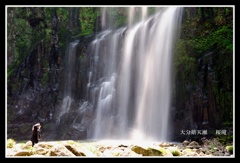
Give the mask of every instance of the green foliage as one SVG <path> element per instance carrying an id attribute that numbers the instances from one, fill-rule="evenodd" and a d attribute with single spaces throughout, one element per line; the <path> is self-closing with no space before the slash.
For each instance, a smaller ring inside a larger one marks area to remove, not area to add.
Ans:
<path id="1" fill-rule="evenodd" d="M 9 78 L 13 73 L 15 70 L 15 66 L 16 65 L 12 64 L 7 68 L 7 76 L 8 80 Z"/>
<path id="2" fill-rule="evenodd" d="M 16 18 L 14 20 L 14 24 L 11 25 L 16 26 L 18 30 L 17 31 L 16 44 L 15 51 L 18 51 L 15 54 L 15 60 L 22 60 L 23 56 L 25 56 L 28 51 L 29 53 L 31 46 L 32 42 L 31 39 L 32 35 L 31 34 L 32 31 L 28 24 L 27 20 Z"/>
<path id="3" fill-rule="evenodd" d="M 231 154 L 233 154 L 233 146 L 226 146 L 226 150 Z"/>
<path id="4" fill-rule="evenodd" d="M 57 7 L 56 13 L 57 11 L 58 21 L 58 30 L 59 38 L 60 38 L 58 43 L 59 47 L 59 49 L 64 50 L 64 49 L 66 45 L 67 39 L 71 36 L 69 36 L 70 34 L 69 29 L 70 31 L 69 26 L 69 22 L 68 24 L 69 18 L 69 8 L 67 7 L 59 7 L 58 9 Z M 49 39 L 51 39 L 51 35 L 49 35 Z"/>
<path id="5" fill-rule="evenodd" d="M 56 8 L 58 9 L 56 10 L 59 22 L 59 23 L 64 22 L 66 22 L 68 18 L 69 14 L 68 8 L 62 7 L 58 7 L 60 8 Z"/>
<path id="6" fill-rule="evenodd" d="M 27 7 L 14 7 L 10 9 L 13 14 L 13 18 L 9 17 L 9 21 L 11 20 L 11 25 L 9 22 L 7 28 L 8 30 L 8 55 L 13 55 L 14 59 L 12 63 L 8 66 L 7 75 L 8 78 L 12 75 L 16 68 L 18 68 L 19 64 L 23 62 L 29 54 L 38 44 L 40 40 L 44 40 L 48 37 L 46 36 L 51 34 L 44 35 L 44 24 L 40 21 L 39 25 L 35 28 L 31 27 L 29 21 L 32 18 L 41 18 L 42 16 L 42 11 L 40 7 L 38 8 L 34 8 L 34 9 Z M 13 53 L 10 53 L 10 50 L 13 50 Z"/>
<path id="7" fill-rule="evenodd" d="M 174 65 L 176 68 L 176 73 L 180 73 L 182 77 L 184 80 L 188 78 L 189 79 L 193 79 L 193 83 L 196 75 L 196 71 L 197 65 L 196 58 L 192 55 L 187 54 L 189 53 L 187 47 L 188 46 L 186 41 L 179 39 L 176 45 L 176 52 L 177 54 L 175 56 Z"/>
<path id="8" fill-rule="evenodd" d="M 81 7 L 80 14 L 81 30 L 82 30 L 81 33 L 82 36 L 88 35 L 94 32 L 95 23 L 97 16 L 97 11 L 96 13 L 95 8 L 91 7 L 83 7 L 82 9 Z"/>
<path id="9" fill-rule="evenodd" d="M 127 14 L 128 10 L 127 8 L 111 7 L 113 8 L 109 8 L 107 9 L 108 17 L 108 24 L 110 24 L 110 27 L 113 28 L 118 28 L 122 26 L 127 24 L 127 17 L 126 12 Z"/>
<path id="10" fill-rule="evenodd" d="M 231 52 L 232 52 L 233 48 L 233 30 L 231 26 L 229 25 L 225 26 L 223 26 L 219 28 L 216 32 L 213 33 L 212 38 L 214 42 L 215 43 L 219 43 L 219 46 L 222 46 L 220 47 L 225 48 Z"/>
<path id="11" fill-rule="evenodd" d="M 122 15 L 119 14 L 115 16 L 116 21 L 115 22 L 115 26 L 118 27 L 119 27 L 126 24 L 127 20 L 126 22 L 126 16 L 125 16 L 121 14 Z"/>
<path id="12" fill-rule="evenodd" d="M 175 50 L 174 63 L 174 70 L 176 82 L 176 95 L 178 97 L 178 103 L 184 104 L 187 95 L 192 96 L 194 92 L 189 92 L 189 89 L 186 89 L 188 85 L 193 87 L 191 88 L 201 88 L 203 92 L 209 92 L 205 95 L 208 95 L 211 87 L 212 88 L 213 96 L 213 100 L 208 99 L 208 104 L 213 103 L 218 115 L 215 118 L 219 120 L 217 123 L 222 126 L 221 122 L 231 122 L 233 118 L 233 84 L 232 86 L 233 78 L 233 33 L 233 9 L 230 7 L 222 7 L 204 8 L 198 7 L 200 8 L 185 8 L 184 11 L 185 15 L 183 21 L 181 34 L 180 38 L 177 42 Z M 203 72 L 203 64 L 208 66 L 207 70 Z M 204 88 L 203 86 L 195 84 L 204 84 Z M 223 138 L 227 140 L 232 138 Z M 222 142 L 226 142 L 224 139 Z"/>
<path id="13" fill-rule="evenodd" d="M 7 140 L 7 148 L 13 148 L 16 143 L 16 141 L 14 139 L 10 138 L 8 139 Z"/>
<path id="14" fill-rule="evenodd" d="M 211 33 L 210 34 L 203 37 L 201 36 L 195 37 L 189 41 L 190 45 L 199 53 L 203 53 L 210 49 L 213 45 L 217 45 L 219 48 L 223 48 L 231 52 L 233 49 L 233 43 L 232 36 L 233 38 L 233 33 L 232 29 L 229 28 L 229 26 L 222 26 L 217 30 Z"/>
<path id="15" fill-rule="evenodd" d="M 233 121 L 225 121 L 227 122 L 223 122 L 223 126 L 226 127 L 233 127 Z"/>
<path id="16" fill-rule="evenodd" d="M 217 137 L 216 138 L 221 144 L 226 145 L 232 144 L 233 140 L 233 135 L 216 135 Z"/>

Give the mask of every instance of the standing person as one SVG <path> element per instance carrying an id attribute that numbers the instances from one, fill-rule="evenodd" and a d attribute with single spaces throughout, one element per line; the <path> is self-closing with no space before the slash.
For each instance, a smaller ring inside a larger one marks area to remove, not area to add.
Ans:
<path id="1" fill-rule="evenodd" d="M 34 144 L 37 144 L 41 137 L 40 131 L 41 127 L 40 123 L 36 123 L 36 124 L 32 126 L 32 135 L 31 137 L 32 145 L 33 148 Z"/>

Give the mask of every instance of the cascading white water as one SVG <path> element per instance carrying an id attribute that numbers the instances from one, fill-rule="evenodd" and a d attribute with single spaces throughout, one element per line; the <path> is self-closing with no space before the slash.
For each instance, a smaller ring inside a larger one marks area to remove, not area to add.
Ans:
<path id="1" fill-rule="evenodd" d="M 145 54 L 141 56 L 141 63 L 139 63 L 140 68 L 139 77 L 137 85 L 137 93 L 138 97 L 137 102 L 137 106 L 136 119 L 133 134 L 134 139 L 138 138 L 146 140 L 154 140 L 159 139 L 164 141 L 168 141 L 168 132 L 171 132 L 171 127 L 168 120 L 169 118 L 169 113 L 171 98 L 171 85 L 172 87 L 171 78 L 171 65 L 173 45 L 175 36 L 175 32 L 177 24 L 177 18 L 179 13 L 177 8 L 170 8 L 158 14 L 154 17 L 154 23 L 150 31 L 146 31 L 148 40 L 142 50 L 142 52 Z M 142 30 L 147 30 L 147 28 L 143 28 Z M 142 25 L 145 26 L 146 24 Z"/>
<path id="2" fill-rule="evenodd" d="M 114 129 L 113 124 L 114 124 L 114 120 L 113 111 L 114 101 L 116 94 L 116 87 L 115 89 L 116 81 L 116 60 L 117 50 L 119 42 L 119 37 L 125 29 L 126 28 L 121 28 L 114 33 L 110 35 L 112 31 L 108 30 L 104 31 L 101 35 L 99 35 L 100 39 L 97 39 L 93 41 L 95 45 L 92 47 L 100 47 L 103 52 L 105 48 L 101 45 L 101 41 L 105 41 L 106 39 L 108 40 L 107 36 L 111 36 L 109 41 L 108 42 L 108 46 L 112 48 L 106 48 L 108 49 L 104 52 L 108 54 L 107 57 L 107 63 L 109 63 L 105 65 L 101 63 L 101 68 L 106 69 L 104 74 L 106 78 L 101 84 L 100 87 L 99 95 L 97 100 L 96 111 L 96 118 L 94 122 L 94 131 L 92 137 L 92 138 L 97 139 L 108 137 L 113 134 L 111 133 Z M 100 49 L 96 49 L 93 51 L 95 51 Z"/>
<path id="3" fill-rule="evenodd" d="M 171 132 L 171 125 L 169 125 L 169 111 L 171 103 L 171 79 L 172 55 L 178 27 L 181 20 L 181 15 L 182 9 L 178 7 L 171 7 L 162 9 L 151 17 L 147 17 L 147 8 L 142 6 L 142 13 L 140 22 L 134 24 L 133 20 L 134 16 L 134 8 L 129 8 L 129 27 L 120 29 L 115 33 L 106 39 L 110 39 L 107 52 L 110 58 L 105 66 L 108 70 L 106 76 L 108 78 L 101 83 L 99 96 L 95 113 L 96 117 L 90 130 L 89 138 L 98 139 L 115 139 L 150 140 L 169 141 L 168 133 Z M 116 55 L 121 57 L 114 57 Z"/>
<path id="4" fill-rule="evenodd" d="M 73 83 L 71 83 L 75 80 L 73 80 L 74 76 L 73 77 L 74 69 L 74 63 L 76 59 L 76 46 L 78 45 L 79 41 L 80 40 L 76 40 L 68 44 L 68 50 L 66 54 L 65 63 L 64 70 L 65 68 L 65 76 L 64 93 L 64 97 L 61 108 L 60 109 L 57 113 L 57 123 L 59 123 L 61 116 L 65 113 L 69 111 L 71 104 L 73 100 L 72 99 L 72 89 Z"/>

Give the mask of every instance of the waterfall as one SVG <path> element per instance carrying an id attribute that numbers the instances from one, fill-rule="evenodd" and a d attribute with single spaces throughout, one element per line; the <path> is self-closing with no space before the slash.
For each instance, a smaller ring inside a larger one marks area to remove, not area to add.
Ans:
<path id="1" fill-rule="evenodd" d="M 136 115 L 136 120 L 134 125 L 133 138 L 136 139 L 136 138 L 154 140 L 159 139 L 163 141 L 168 141 L 168 132 L 171 132 L 171 127 L 168 120 L 169 118 L 169 113 L 171 98 L 171 85 L 172 87 L 171 78 L 171 65 L 173 45 L 173 38 L 174 40 L 176 26 L 178 25 L 176 19 L 178 16 L 177 8 L 171 8 L 167 10 L 157 14 L 154 18 L 154 22 L 152 26 L 149 31 L 144 26 L 147 26 L 147 22 L 143 24 L 143 28 L 142 30 L 147 30 L 144 32 L 148 36 L 147 40 L 149 40 L 143 44 L 142 54 L 143 52 L 145 54 L 139 57 L 141 62 L 138 65 L 142 67 L 137 70 L 140 70 L 138 82 L 136 86 L 137 94 L 137 101 L 136 106 L 137 110 Z M 143 41 L 147 39 L 145 38 Z"/>
<path id="2" fill-rule="evenodd" d="M 95 63 L 95 68 L 93 72 L 91 70 L 91 76 L 94 76 L 94 72 L 101 67 L 101 72 L 95 73 L 95 81 L 98 81 L 99 93 L 96 103 L 95 112 L 95 118 L 88 132 L 88 138 L 95 139 L 117 139 L 148 140 L 169 141 L 169 133 L 171 133 L 171 125 L 169 121 L 169 117 L 171 104 L 172 70 L 172 55 L 174 47 L 174 43 L 177 37 L 177 30 L 180 26 L 182 9 L 179 7 L 162 8 L 151 16 L 147 16 L 148 7 L 142 7 L 140 19 L 138 22 L 134 22 L 135 13 L 132 7 L 129 10 L 129 22 L 128 26 L 115 30 L 106 29 L 93 42 L 95 49 L 93 55 L 99 59 Z"/>
<path id="3" fill-rule="evenodd" d="M 64 88 L 64 97 L 61 108 L 60 109 L 56 114 L 57 120 L 57 124 L 59 124 L 61 117 L 64 113 L 67 113 L 70 109 L 73 100 L 72 97 L 72 88 L 74 84 L 73 82 L 75 81 L 73 76 L 75 63 L 76 57 L 76 46 L 78 45 L 79 41 L 80 40 L 76 40 L 70 43 L 69 43 L 67 52 L 66 53 L 65 63 L 64 70 L 64 81 L 65 79 Z"/>

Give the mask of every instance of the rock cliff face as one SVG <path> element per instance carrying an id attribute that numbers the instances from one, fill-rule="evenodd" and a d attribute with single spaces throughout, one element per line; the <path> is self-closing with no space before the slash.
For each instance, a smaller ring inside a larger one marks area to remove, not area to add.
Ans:
<path id="1" fill-rule="evenodd" d="M 7 84 L 8 85 L 7 108 L 7 134 L 8 138 L 13 138 L 19 140 L 28 140 L 31 133 L 31 125 L 37 122 L 43 123 L 43 132 L 46 139 L 54 139 L 66 126 L 62 123 L 61 128 L 56 122 L 56 112 L 61 109 L 64 96 L 64 86 L 66 81 L 64 78 L 64 73 L 65 65 L 64 60 L 67 53 L 59 52 L 61 54 L 58 59 L 58 66 L 52 63 L 52 67 L 48 69 L 38 67 L 39 57 L 42 55 L 39 50 L 34 50 L 24 62 L 20 65 L 15 74 L 10 77 Z M 88 76 L 89 62 L 91 56 L 87 56 L 87 42 L 92 38 L 78 38 L 82 40 L 78 45 L 76 50 L 74 64 L 72 80 L 75 85 L 71 85 L 73 97 L 72 96 L 73 101 L 71 106 L 73 111 L 68 116 L 74 115 L 84 100 L 86 100 Z M 79 122 L 83 118 L 92 117 L 90 109 L 91 110 L 92 105 L 88 104 L 89 109 L 85 114 L 84 109 L 79 115 Z M 81 136 L 74 137 L 82 139 L 86 137 L 84 133 L 79 135 Z M 27 75 L 32 72 L 33 77 L 31 82 Z M 40 76 L 40 72 L 46 76 Z M 41 44 L 37 47 L 40 48 Z M 65 115 L 66 120 L 67 122 L 67 117 Z M 61 136 L 57 137 L 61 139 Z M 69 117 L 70 120 L 72 117 Z"/>

